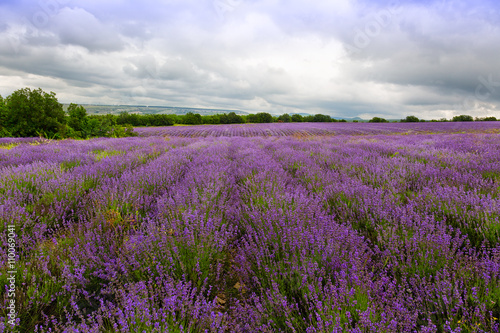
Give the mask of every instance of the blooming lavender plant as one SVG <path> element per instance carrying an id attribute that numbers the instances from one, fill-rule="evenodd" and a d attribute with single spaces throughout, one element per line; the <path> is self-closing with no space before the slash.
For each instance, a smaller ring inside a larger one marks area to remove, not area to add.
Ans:
<path id="1" fill-rule="evenodd" d="M 74 140 L 44 142 L 16 139 L 1 144 L 7 149 L 0 149 L 0 277 L 2 310 L 7 306 L 7 225 L 16 225 L 16 299 L 19 331 L 52 332 L 409 332 L 500 332 L 500 141 L 497 124 L 484 122 L 476 124 L 341 124 L 271 124 L 155 129 L 140 129 L 141 138 Z M 0 312 L 0 332 L 11 330 L 5 312 Z"/>

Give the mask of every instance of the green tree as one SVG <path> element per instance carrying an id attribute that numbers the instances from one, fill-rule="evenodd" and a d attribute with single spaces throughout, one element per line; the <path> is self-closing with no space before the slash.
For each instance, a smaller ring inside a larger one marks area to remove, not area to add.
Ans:
<path id="1" fill-rule="evenodd" d="M 454 116 L 452 119 L 452 121 L 456 122 L 469 121 L 473 121 L 473 117 L 469 115 L 461 115 L 459 116 Z"/>
<path id="2" fill-rule="evenodd" d="M 11 136 L 11 134 L 7 128 L 6 126 L 7 112 L 5 101 L 1 95 L 0 96 L 0 137 L 7 137 Z"/>
<path id="3" fill-rule="evenodd" d="M 120 112 L 120 113 L 117 118 L 117 124 L 122 125 L 128 124 L 133 125 L 131 122 L 131 118 L 129 113 L 127 112 Z"/>
<path id="4" fill-rule="evenodd" d="M 263 112 L 261 113 L 257 113 L 257 115 L 259 118 L 259 122 L 262 123 L 270 123 L 274 120 L 273 119 L 272 115 L 268 113 Z"/>
<path id="5" fill-rule="evenodd" d="M 253 114 L 249 114 L 247 117 L 248 122 L 251 123 L 271 123 L 273 120 L 273 116 L 266 112 L 258 112 L 260 113 Z"/>
<path id="6" fill-rule="evenodd" d="M 263 112 L 255 114 L 249 114 L 247 117 L 248 122 L 253 123 L 271 123 L 273 120 L 273 118 L 271 114 Z"/>
<path id="7" fill-rule="evenodd" d="M 230 112 L 229 114 L 224 114 L 220 115 L 219 120 L 221 124 L 228 124 L 245 123 L 244 118 L 234 112 Z"/>
<path id="8" fill-rule="evenodd" d="M 368 121 L 371 123 L 387 123 L 388 121 L 386 119 L 378 117 L 374 117 Z"/>
<path id="9" fill-rule="evenodd" d="M 291 118 L 289 114 L 285 114 L 281 115 L 276 119 L 280 122 L 291 122 L 292 120 L 292 116 Z"/>
<path id="10" fill-rule="evenodd" d="M 202 124 L 202 119 L 200 114 L 195 114 L 191 112 L 188 112 L 183 118 L 183 123 L 186 124 L 193 125 L 197 125 Z"/>
<path id="11" fill-rule="evenodd" d="M 409 115 L 411 116 L 408 116 L 404 119 L 401 120 L 401 122 L 418 122 L 420 121 L 419 118 L 413 115 Z"/>
<path id="12" fill-rule="evenodd" d="M 85 128 L 88 121 L 87 113 L 86 109 L 82 106 L 71 103 L 67 111 L 69 116 L 68 119 L 68 126 L 69 126 L 75 131 L 80 132 Z"/>
<path id="13" fill-rule="evenodd" d="M 6 98 L 6 126 L 14 136 L 29 137 L 41 135 L 54 136 L 64 127 L 66 119 L 62 104 L 59 103 L 54 92 L 46 93 L 42 89 L 32 90 L 29 88 L 25 88 L 16 91 Z"/>
<path id="14" fill-rule="evenodd" d="M 6 124 L 5 123 L 6 111 L 5 102 L 2 96 L 0 94 L 0 125 Z"/>
<path id="15" fill-rule="evenodd" d="M 173 125 L 173 122 L 169 115 L 163 114 L 152 114 L 142 116 L 146 118 L 146 126 L 169 126 Z"/>
<path id="16" fill-rule="evenodd" d="M 246 116 L 247 122 L 252 123 L 258 123 L 258 116 L 257 118 L 256 114 L 249 114 Z"/>
<path id="17" fill-rule="evenodd" d="M 147 124 L 147 118 L 148 117 L 137 114 L 130 114 L 127 112 L 121 112 L 116 119 L 116 124 L 120 125 L 124 125 L 128 124 L 134 126 L 146 126 Z"/>
<path id="18" fill-rule="evenodd" d="M 97 117 L 90 117 L 82 130 L 82 136 L 85 138 L 95 137 L 102 136 L 110 129 L 106 128 L 102 129 L 101 123 Z"/>
<path id="19" fill-rule="evenodd" d="M 291 117 L 291 121 L 294 122 L 303 122 L 303 116 L 299 114 L 293 114 Z"/>
<path id="20" fill-rule="evenodd" d="M 303 122 L 313 122 L 314 120 L 314 116 L 312 115 L 308 115 L 303 117 Z"/>
<path id="21" fill-rule="evenodd" d="M 204 124 L 221 124 L 221 116 L 220 114 L 217 114 L 213 115 L 208 115 L 202 116 L 203 125 Z"/>
<path id="22" fill-rule="evenodd" d="M 315 114 L 312 121 L 315 122 L 331 122 L 333 121 L 331 117 L 328 115 L 319 114 Z"/>
<path id="23" fill-rule="evenodd" d="M 481 118 L 477 117 L 476 116 L 475 121 L 497 121 L 497 118 L 493 116 L 488 116 L 490 117 L 485 117 Z"/>

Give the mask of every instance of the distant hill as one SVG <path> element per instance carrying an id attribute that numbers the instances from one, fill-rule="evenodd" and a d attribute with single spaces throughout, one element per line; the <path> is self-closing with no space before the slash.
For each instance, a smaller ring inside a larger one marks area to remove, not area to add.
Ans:
<path id="1" fill-rule="evenodd" d="M 131 114 L 169 114 L 184 115 L 190 112 L 202 115 L 210 115 L 234 112 L 239 115 L 247 115 L 251 113 L 239 110 L 220 109 L 198 108 L 179 107 L 157 106 L 125 105 L 105 105 L 83 104 L 89 115 L 90 114 L 118 114 L 122 112 L 127 112 Z M 336 117 L 335 115 L 334 119 L 344 119 L 348 121 L 358 120 L 359 121 L 363 121 L 363 119 L 356 117 L 348 118 L 350 117 Z M 312 113 L 289 113 L 291 116 L 297 114 L 303 116 L 308 116 Z M 70 104 L 64 104 L 64 109 L 65 111 Z M 252 113 L 257 113 L 262 111 L 254 112 Z"/>
<path id="2" fill-rule="evenodd" d="M 190 112 L 202 115 L 210 115 L 217 114 L 234 112 L 239 115 L 245 115 L 250 113 L 238 110 L 212 109 L 198 108 L 176 107 L 151 106 L 129 105 L 83 105 L 89 114 L 117 114 L 124 112 L 142 114 L 172 114 L 183 115 Z M 69 105 L 64 105 L 65 111 Z"/>

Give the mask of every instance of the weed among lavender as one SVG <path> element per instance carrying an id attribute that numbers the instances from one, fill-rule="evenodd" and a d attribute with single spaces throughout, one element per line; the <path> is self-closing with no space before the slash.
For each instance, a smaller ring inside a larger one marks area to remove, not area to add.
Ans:
<path id="1" fill-rule="evenodd" d="M 500 139 L 496 123 L 464 124 L 334 124 L 264 124 L 252 126 L 204 126 L 138 130 L 142 137 L 77 141 L 34 142 L 25 139 L 0 141 L 0 226 L 1 256 L 0 285 L 7 286 L 7 226 L 16 224 L 18 331 L 29 332 L 451 332 L 500 332 Z M 1 310 L 0 332 L 10 331 L 5 310 Z M 5 286 L 0 294 L 1 309 L 6 309 L 8 299 Z"/>

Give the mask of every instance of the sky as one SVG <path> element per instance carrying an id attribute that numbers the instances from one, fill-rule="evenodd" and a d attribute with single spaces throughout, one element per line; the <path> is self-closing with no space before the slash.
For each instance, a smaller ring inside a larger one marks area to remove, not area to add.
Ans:
<path id="1" fill-rule="evenodd" d="M 283 0 L 169 0 L 162 1 L 100 0 L 0 0 L 0 95 L 6 97 L 16 90 L 26 87 L 54 91 L 61 103 L 169 106 L 239 110 L 249 112 L 328 114 L 332 116 L 370 118 L 375 116 L 396 119 L 411 115 L 426 119 L 450 118 L 462 114 L 500 117 L 500 3 L 491 0 L 463 1 L 402 0 L 398 1 L 334 0 L 329 1 Z"/>

